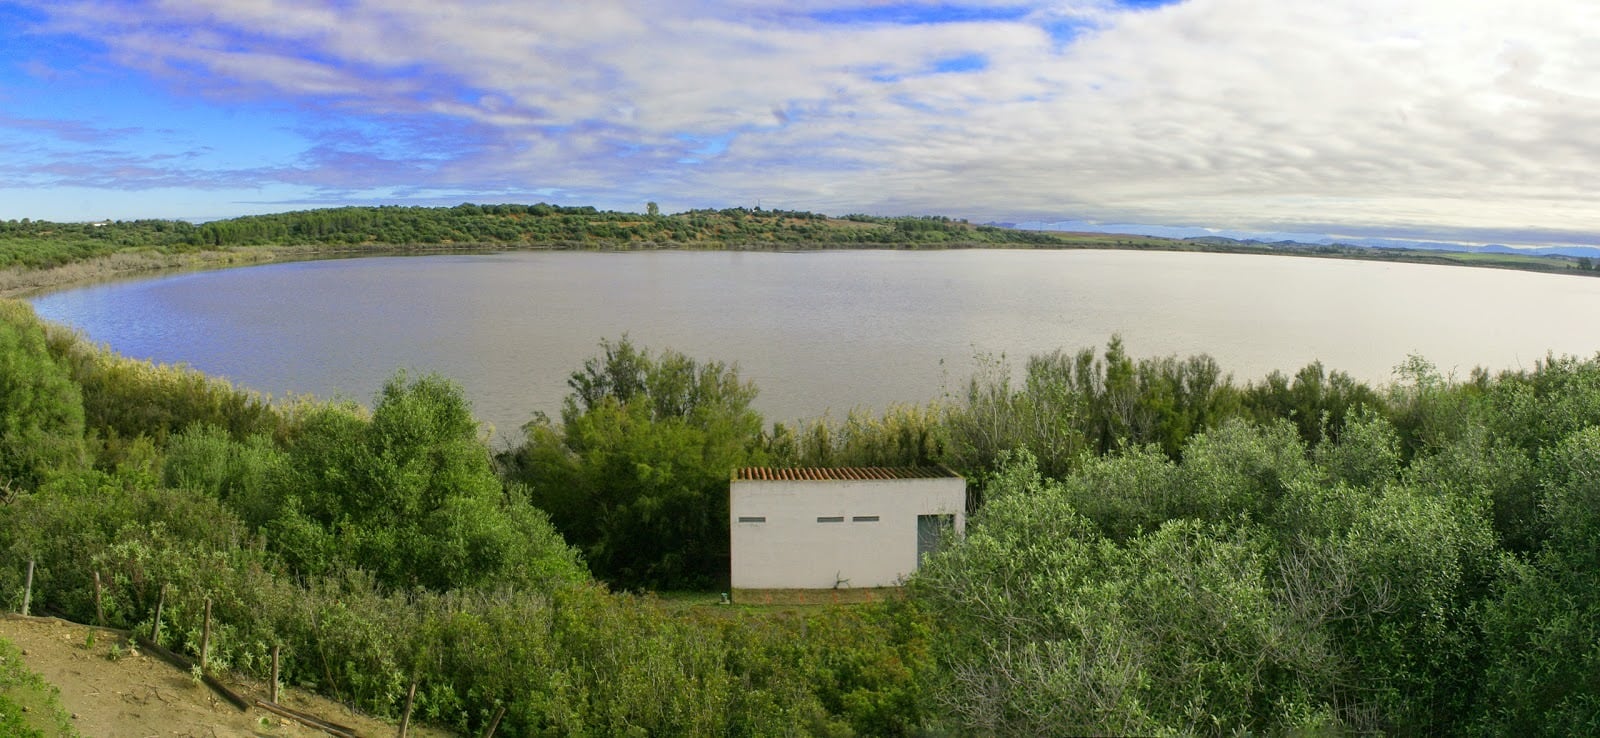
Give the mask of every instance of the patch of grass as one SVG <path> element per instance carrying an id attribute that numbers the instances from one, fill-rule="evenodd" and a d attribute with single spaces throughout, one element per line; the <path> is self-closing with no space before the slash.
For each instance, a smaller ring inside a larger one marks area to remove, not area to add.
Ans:
<path id="1" fill-rule="evenodd" d="M 836 602 L 826 594 L 816 594 L 811 598 L 792 596 L 768 602 L 753 599 L 734 597 L 732 591 L 666 591 L 652 592 L 645 596 L 661 606 L 665 612 L 688 617 L 750 618 L 778 620 L 787 617 L 825 612 L 836 609 L 848 610 L 864 602 L 863 598 L 848 599 Z M 729 595 L 729 601 L 722 600 L 725 593 Z"/>
<path id="2" fill-rule="evenodd" d="M 79 733 L 73 728 L 68 714 L 59 702 L 59 690 L 28 669 L 19 650 L 9 641 L 0 638 L 0 735 L 30 738 L 78 737 Z"/>

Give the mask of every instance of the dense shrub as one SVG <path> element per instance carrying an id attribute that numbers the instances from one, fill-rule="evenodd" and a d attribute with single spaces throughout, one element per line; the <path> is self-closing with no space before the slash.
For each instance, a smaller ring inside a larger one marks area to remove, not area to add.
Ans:
<path id="1" fill-rule="evenodd" d="M 625 339 L 617 343 L 602 343 L 603 355 L 591 360 L 568 380 L 573 392 L 565 402 L 560 427 L 539 418 L 525 427 L 526 442 L 499 457 L 509 479 L 528 486 L 531 501 L 549 513 L 559 529 L 583 552 L 597 576 L 623 588 L 706 588 L 726 579 L 728 558 L 727 487 L 732 469 L 763 462 L 761 417 L 749 407 L 757 390 L 738 376 L 737 369 L 718 362 L 702 363 L 669 350 L 656 357 Z"/>
<path id="2" fill-rule="evenodd" d="M 0 303 L 0 495 L 39 486 L 52 472 L 81 464 L 84 457 L 84 412 L 81 391 L 58 361 L 48 352 L 44 328 L 25 307 L 14 303 Z"/>

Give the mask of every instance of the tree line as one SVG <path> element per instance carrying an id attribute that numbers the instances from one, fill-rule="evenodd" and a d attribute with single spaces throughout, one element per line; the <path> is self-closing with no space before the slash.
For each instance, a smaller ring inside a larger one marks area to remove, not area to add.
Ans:
<path id="1" fill-rule="evenodd" d="M 60 223 L 27 219 L 0 221 L 0 269 L 44 269 L 119 254 L 174 254 L 249 248 L 369 249 L 373 250 L 448 247 L 463 248 L 643 249 L 658 248 L 754 249 L 899 248 L 1119 248 L 1291 255 L 1482 266 L 1596 275 L 1593 258 L 1496 253 L 1471 253 L 1207 238 L 1181 239 L 1089 233 L 1056 233 L 977 224 L 944 216 L 879 216 L 854 213 L 835 218 L 814 212 L 741 207 L 691 210 L 665 215 L 650 202 L 644 214 L 601 210 L 587 206 L 464 203 L 453 207 L 353 206 L 246 216 L 197 224 L 173 220 L 102 221 L 90 223 Z"/>
<path id="2" fill-rule="evenodd" d="M 503 706 L 507 734 L 772 735 L 1031 735 L 1298 732 L 1570 735 L 1600 730 L 1600 476 L 1600 358 L 1548 357 L 1529 370 L 1448 377 L 1414 356 L 1388 385 L 1370 386 L 1317 364 L 1239 384 L 1208 356 L 1134 358 L 1123 344 L 1034 356 L 1018 367 L 990 357 L 961 390 L 941 400 L 795 425 L 767 425 L 751 406 L 758 390 L 731 364 L 611 340 L 572 374 L 560 417 L 534 417 L 517 443 L 490 449 L 458 387 L 444 377 L 395 375 L 367 407 L 305 400 L 278 405 L 191 371 L 130 361 L 38 321 L 22 303 L 0 303 L 0 603 L 15 608 L 23 562 L 37 560 L 34 609 L 92 622 L 96 573 L 108 622 L 146 632 L 164 586 L 168 643 L 193 650 L 202 599 L 214 601 L 216 662 L 258 676 L 273 645 L 284 649 L 286 678 L 380 714 L 394 714 L 413 682 L 421 715 L 456 730 L 477 731 Z M 946 463 L 973 481 L 968 533 L 928 559 L 900 598 L 887 603 L 795 609 L 695 604 L 651 592 L 719 590 L 727 581 L 727 491 L 730 472 L 741 465 L 889 465 Z"/>
<path id="3" fill-rule="evenodd" d="M 332 248 L 369 248 L 456 245 L 492 248 L 539 247 L 557 248 L 742 247 L 810 248 L 871 245 L 916 246 L 1005 244 L 1064 245 L 1060 239 L 1041 233 L 972 225 L 946 218 L 853 216 L 846 221 L 811 212 L 754 208 L 700 209 L 669 215 L 603 211 L 590 206 L 495 204 L 467 204 L 451 207 L 372 206 L 332 208 L 246 216 L 197 224 L 172 220 L 105 221 L 89 223 L 60 223 L 27 219 L 0 221 L 0 268 L 47 268 L 122 252 L 152 251 L 166 253 L 246 247 L 314 246 Z"/>

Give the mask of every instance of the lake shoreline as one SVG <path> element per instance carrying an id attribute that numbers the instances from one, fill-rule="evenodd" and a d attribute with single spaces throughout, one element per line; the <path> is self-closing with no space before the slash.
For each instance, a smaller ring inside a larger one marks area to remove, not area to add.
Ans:
<path id="1" fill-rule="evenodd" d="M 1420 355 L 1462 375 L 1479 364 L 1493 370 L 1523 367 L 1550 351 L 1588 356 L 1596 348 L 1583 318 L 1600 310 L 1600 282 L 1412 265 L 1250 258 L 1246 255 L 1095 249 L 838 250 L 816 254 L 694 250 L 497 250 L 458 248 L 380 257 L 375 250 L 300 250 L 238 270 L 225 261 L 193 264 L 218 268 L 159 276 L 154 273 L 28 298 L 42 318 L 73 327 L 129 356 L 190 365 L 265 393 L 369 398 L 395 368 L 457 377 L 467 387 L 481 416 L 503 430 L 520 427 L 536 412 L 558 415 L 571 371 L 593 355 L 598 342 L 629 334 L 638 344 L 736 363 L 763 389 L 756 404 L 765 416 L 787 421 L 956 395 L 984 356 L 1020 358 L 1098 346 L 1120 333 L 1138 355 L 1185 356 L 1209 350 L 1236 377 L 1258 378 L 1276 370 L 1288 374 L 1315 361 L 1367 382 L 1386 382 L 1408 355 Z"/>
<path id="2" fill-rule="evenodd" d="M 478 244 L 467 246 L 449 245 L 385 246 L 378 248 L 309 245 L 295 246 L 252 246 L 182 253 L 163 253 L 154 251 L 124 252 L 42 269 L 13 268 L 0 270 L 0 298 L 25 299 L 56 291 L 133 278 L 168 276 L 179 273 L 337 258 L 357 258 L 417 254 L 478 253 L 537 250 L 541 247 L 521 248 Z"/>
<path id="3" fill-rule="evenodd" d="M 372 244 L 363 246 L 306 244 L 291 246 L 243 246 L 175 253 L 155 251 L 127 251 L 46 268 L 0 268 L 0 298 L 23 299 L 57 291 L 130 278 L 163 276 L 185 272 L 326 259 L 458 253 L 502 253 L 532 251 L 634 252 L 639 251 L 734 251 L 798 253 L 820 251 L 906 251 L 967 250 L 1073 251 L 1089 250 L 1232 254 L 1321 258 L 1342 261 L 1361 261 L 1487 268 L 1571 276 L 1600 276 L 1600 272 L 1550 268 L 1523 261 L 1489 261 L 1478 258 L 1486 255 L 1406 250 L 1376 250 L 1371 253 L 1325 252 L 1268 248 L 1230 247 L 1181 248 L 1144 244 L 1128 246 L 1108 241 L 1044 246 L 978 243 L 917 244 L 891 243 L 757 243 L 704 245 L 687 242 L 656 242 L 600 243 L 560 242 L 516 244 L 490 242 L 454 244 Z"/>

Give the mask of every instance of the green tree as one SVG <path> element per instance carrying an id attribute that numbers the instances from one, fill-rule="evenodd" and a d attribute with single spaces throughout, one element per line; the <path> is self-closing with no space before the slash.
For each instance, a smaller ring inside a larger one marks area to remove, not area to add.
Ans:
<path id="1" fill-rule="evenodd" d="M 1506 558 L 1494 597 L 1484 609 L 1483 626 L 1489 656 L 1485 688 L 1482 728 L 1486 734 L 1513 732 L 1544 735 L 1580 735 L 1600 732 L 1600 426 L 1575 432 L 1547 452 L 1541 471 L 1549 539 L 1533 560 Z"/>
<path id="2" fill-rule="evenodd" d="M 1300 652 L 1286 647 L 1287 612 L 1273 599 L 1268 573 L 1271 560 L 1264 542 L 1245 529 L 1231 530 L 1192 521 L 1174 521 L 1120 544 L 1101 537 L 1094 524 L 1077 514 L 1063 484 L 1043 481 L 1026 453 L 1003 466 L 990 487 L 990 502 L 972 518 L 966 537 L 929 558 L 910 583 L 914 598 L 937 624 L 932 651 L 937 665 L 930 698 L 967 733 L 1011 735 L 1157 734 L 1252 732 L 1316 726 L 1320 719 L 1290 709 L 1305 702 L 1305 689 L 1289 676 L 1297 671 Z"/>
<path id="3" fill-rule="evenodd" d="M 525 427 L 526 442 L 501 456 L 509 477 L 528 486 L 534 503 L 549 513 L 559 529 L 582 550 L 596 575 L 620 587 L 682 588 L 710 586 L 726 577 L 728 560 L 727 496 L 730 473 L 737 467 L 761 463 L 761 418 L 750 406 L 757 389 L 738 378 L 737 369 L 718 362 L 702 363 L 669 350 L 656 357 L 624 340 L 602 343 L 603 356 L 592 359 L 568 381 L 573 391 L 565 403 L 559 428 L 540 417 Z"/>
<path id="4" fill-rule="evenodd" d="M 947 413 L 952 460 L 967 470 L 991 469 L 1001 451 L 1028 448 L 1048 476 L 1063 477 L 1087 453 L 1106 453 L 1126 447 L 1153 444 L 1175 459 L 1190 437 L 1242 412 L 1239 394 L 1211 357 L 1202 355 L 1135 360 L 1128 355 L 1120 337 L 1113 336 L 1100 358 L 1090 348 L 1071 354 L 1059 351 L 1029 357 L 1022 386 L 1013 386 L 1011 369 L 1002 358 L 980 357 L 979 369 L 969 381 L 966 393 Z"/>
<path id="5" fill-rule="evenodd" d="M 1308 531 L 1288 539 L 1283 574 L 1285 595 L 1322 602 L 1322 610 L 1310 621 L 1328 641 L 1332 671 L 1319 680 L 1325 685 L 1324 699 L 1352 707 L 1353 729 L 1407 734 L 1460 732 L 1478 695 L 1480 653 L 1473 613 L 1493 560 L 1493 535 L 1486 520 L 1470 514 L 1429 490 L 1392 486 L 1377 493 L 1342 487 L 1324 498 L 1344 497 L 1334 507 L 1336 514 L 1322 521 L 1331 531 L 1324 536 Z"/>
<path id="6" fill-rule="evenodd" d="M 1296 481 L 1308 478 L 1312 472 L 1304 446 L 1291 424 L 1281 420 L 1260 427 L 1239 419 L 1230 419 L 1212 430 L 1191 439 L 1185 450 L 1180 471 L 1182 495 L 1178 500 L 1174 515 L 1218 522 L 1240 519 L 1259 521 L 1269 517 L 1286 492 Z"/>
<path id="7" fill-rule="evenodd" d="M 1244 393 L 1243 402 L 1257 421 L 1264 422 L 1274 419 L 1287 419 L 1294 423 L 1307 444 L 1315 445 L 1328 436 L 1337 437 L 1345 424 L 1347 416 L 1362 407 L 1377 410 L 1384 409 L 1380 397 L 1368 387 L 1343 372 L 1330 372 L 1319 362 L 1313 362 L 1296 372 L 1292 382 L 1280 372 L 1274 370 L 1261 383 L 1252 383 Z"/>
<path id="8" fill-rule="evenodd" d="M 560 581 L 582 578 L 575 559 L 545 522 L 518 497 L 505 495 L 460 386 L 432 374 L 412 381 L 402 372 L 385 383 L 369 421 L 347 408 L 326 407 L 312 413 L 289 446 L 289 467 L 278 492 L 280 514 L 266 526 L 282 552 L 305 572 L 327 569 L 336 550 L 389 586 L 439 588 L 551 575 Z"/>
<path id="9" fill-rule="evenodd" d="M 772 464 L 784 466 L 927 466 L 943 462 L 948 435 L 943 421 L 944 413 L 938 406 L 892 405 L 876 418 L 863 409 L 852 409 L 843 421 L 836 423 L 825 417 L 800 426 L 796 429 L 784 424 L 776 424 L 764 440 L 764 448 Z"/>
<path id="10" fill-rule="evenodd" d="M 654 217 L 659 216 L 660 212 L 658 204 L 652 200 L 646 203 L 647 215 Z"/>
<path id="11" fill-rule="evenodd" d="M 34 489 L 53 471 L 81 464 L 83 460 L 84 412 L 80 389 L 70 378 L 67 371 L 49 352 L 43 328 L 25 305 L 7 302 L 0 305 L 0 492 Z"/>

